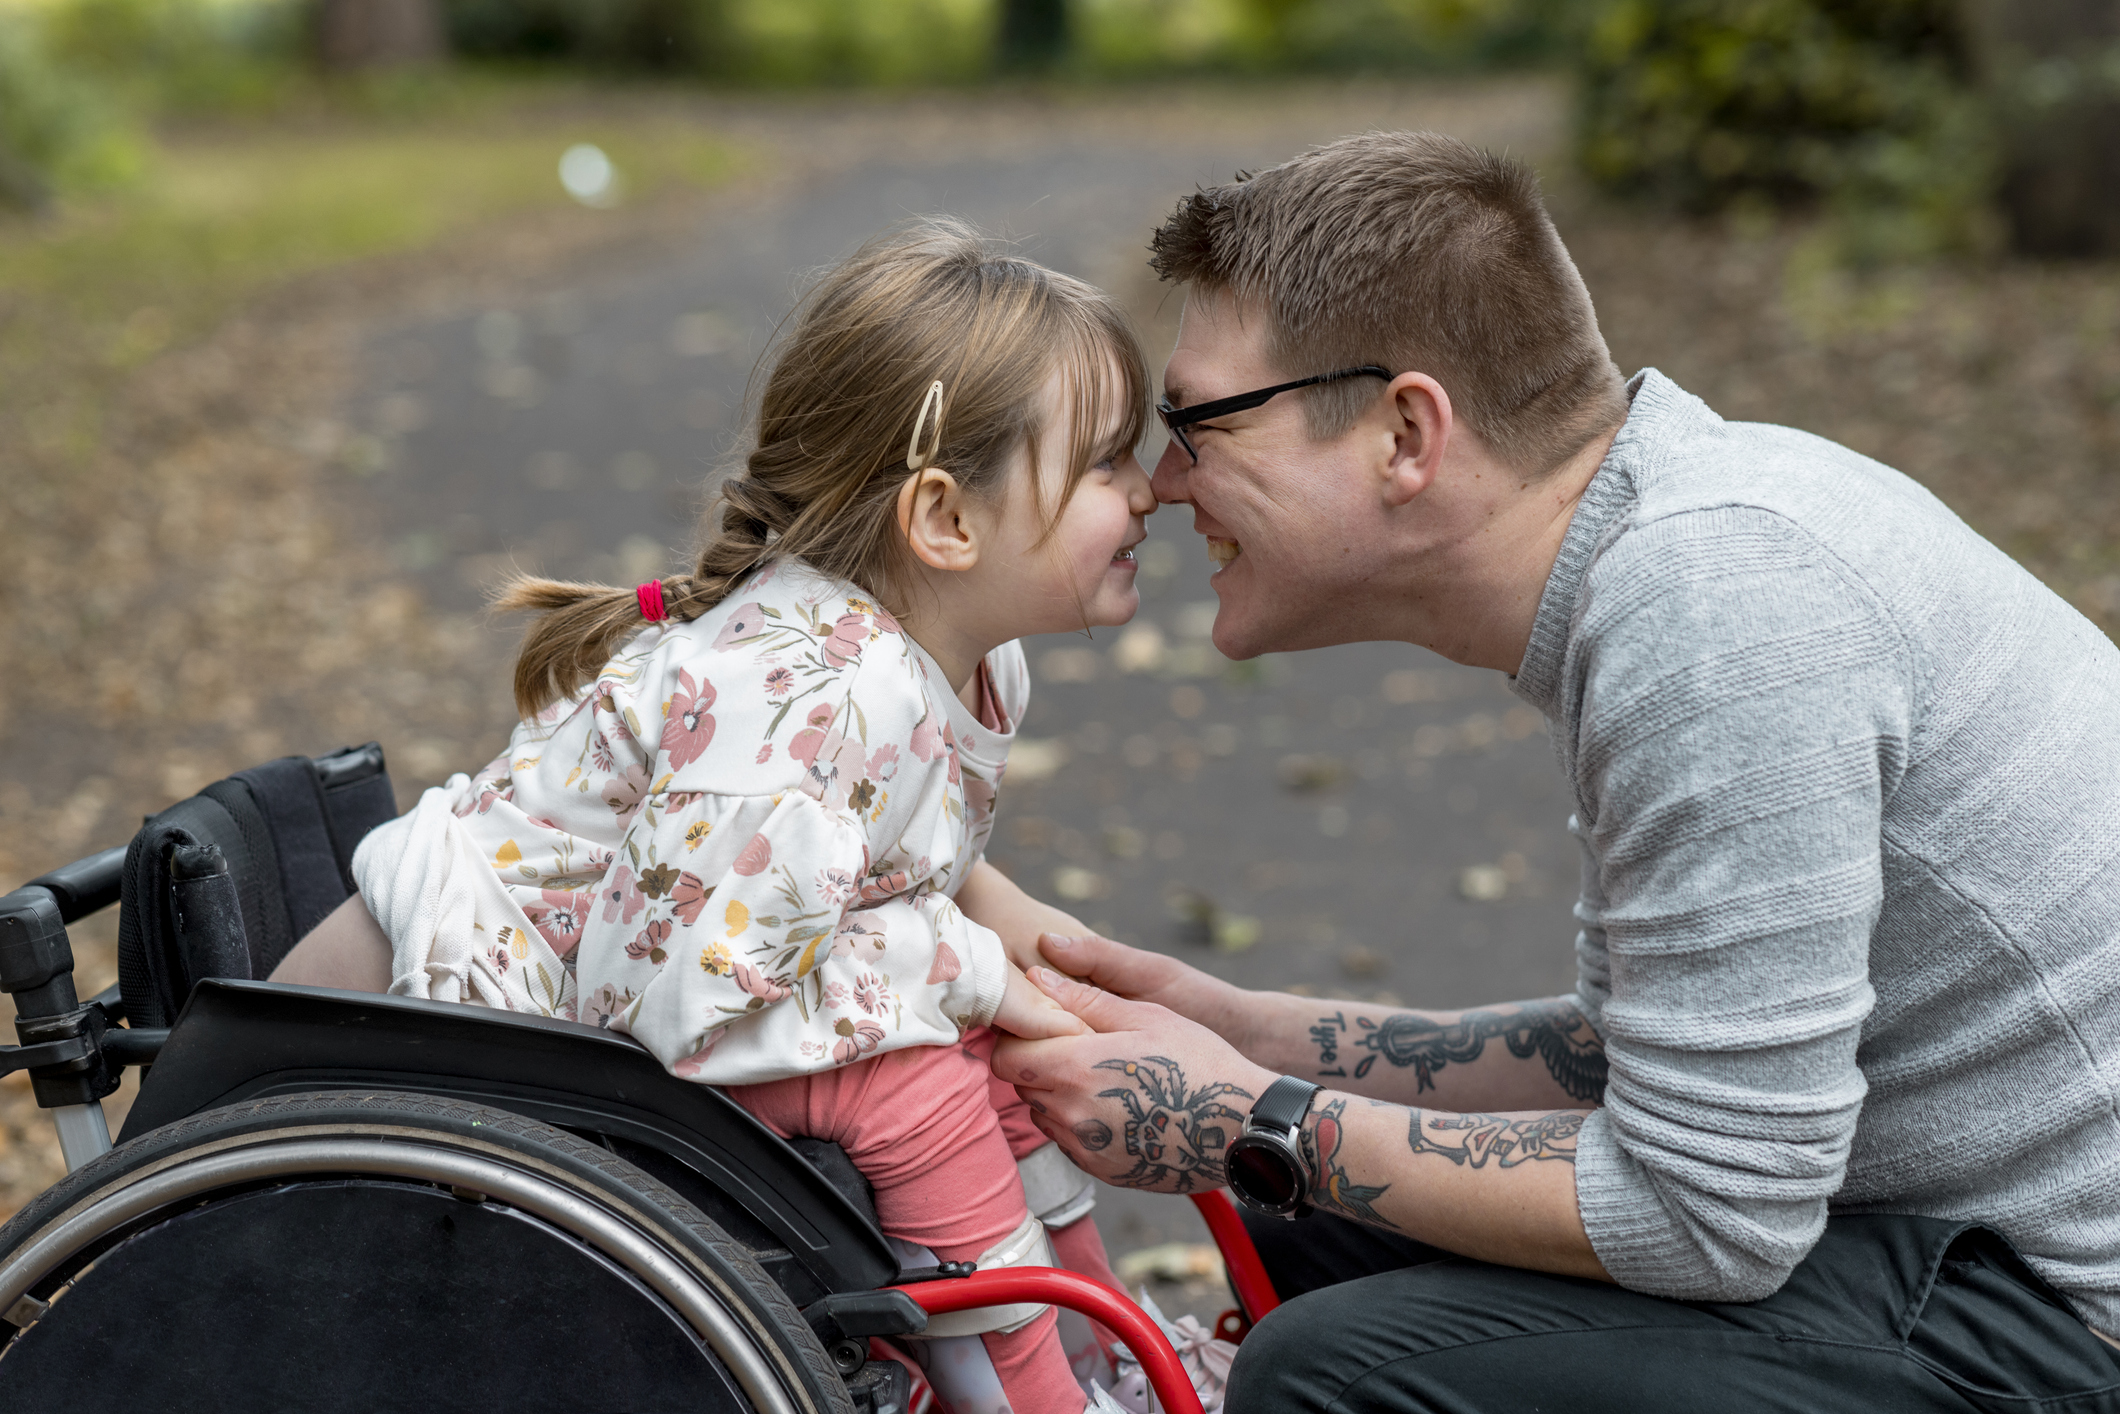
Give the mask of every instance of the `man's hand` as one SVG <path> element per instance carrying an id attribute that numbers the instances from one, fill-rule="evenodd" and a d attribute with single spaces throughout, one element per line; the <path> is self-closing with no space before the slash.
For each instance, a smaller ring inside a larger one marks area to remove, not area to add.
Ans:
<path id="1" fill-rule="evenodd" d="M 1003 1039 L 996 1047 L 992 1066 L 997 1077 L 1014 1084 L 1033 1112 L 1033 1122 L 1086 1172 L 1114 1185 L 1184 1194 L 1222 1185 L 1226 1147 L 1241 1130 L 1254 1098 L 1276 1076 L 1249 1061 L 1215 1033 L 1161 1005 L 1124 999 L 1040 968 L 1030 978 L 1062 1007 L 1088 1025 L 1093 1034 L 1038 1041 Z"/>
<path id="2" fill-rule="evenodd" d="M 1061 972 L 1126 999 L 1154 1003 L 1229 1038 L 1245 1051 L 1253 1031 L 1252 994 L 1168 956 L 1131 947 L 1094 934 L 1048 931 L 1037 940 L 1046 963 Z"/>

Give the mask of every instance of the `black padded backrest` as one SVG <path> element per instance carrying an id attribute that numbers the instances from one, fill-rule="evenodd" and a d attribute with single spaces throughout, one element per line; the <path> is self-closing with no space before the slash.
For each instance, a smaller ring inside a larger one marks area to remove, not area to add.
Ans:
<path id="1" fill-rule="evenodd" d="M 128 848 L 121 890 L 119 953 L 121 994 L 134 1025 L 167 1026 L 202 976 L 264 978 L 304 935 L 353 892 L 350 868 L 353 851 L 364 834 L 396 813 L 380 746 L 372 743 L 319 758 L 287 757 L 238 773 L 147 819 Z M 203 846 L 218 850 L 225 879 L 198 878 Z M 183 850 L 184 878 L 172 877 L 172 855 Z M 210 907 L 208 895 L 234 906 Z"/>

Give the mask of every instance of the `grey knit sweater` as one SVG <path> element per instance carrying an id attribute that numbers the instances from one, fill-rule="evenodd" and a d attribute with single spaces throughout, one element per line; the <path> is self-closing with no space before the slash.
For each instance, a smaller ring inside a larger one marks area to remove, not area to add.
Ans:
<path id="1" fill-rule="evenodd" d="M 1690 1299 L 1751 1300 L 1775 1290 L 1818 1237 L 1828 1211 L 1891 1211 L 1980 1220 L 2002 1231 L 2096 1329 L 2120 1333 L 2120 652 L 2092 625 L 1905 476 L 1820 438 L 1780 427 L 1726 422 L 1652 369 L 1630 384 L 1633 410 L 1576 512 L 1544 594 L 1515 690 L 1545 713 L 1575 795 L 1583 864 L 1578 998 L 1608 1047 L 1610 1087 L 1580 1136 L 1577 1194 L 1590 1241 L 1609 1272 L 1628 1288 Z"/>

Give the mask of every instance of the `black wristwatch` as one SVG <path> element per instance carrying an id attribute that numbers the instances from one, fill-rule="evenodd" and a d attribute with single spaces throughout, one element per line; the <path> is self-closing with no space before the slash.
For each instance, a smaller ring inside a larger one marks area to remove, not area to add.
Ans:
<path id="1" fill-rule="evenodd" d="M 1225 1161 L 1228 1185 L 1238 1199 L 1258 1213 L 1290 1220 L 1308 1215 L 1312 1211 L 1308 1199 L 1314 1187 L 1313 1166 L 1302 1141 L 1301 1127 L 1321 1086 L 1286 1075 L 1269 1085 L 1252 1107 L 1243 1132 L 1228 1148 Z"/>

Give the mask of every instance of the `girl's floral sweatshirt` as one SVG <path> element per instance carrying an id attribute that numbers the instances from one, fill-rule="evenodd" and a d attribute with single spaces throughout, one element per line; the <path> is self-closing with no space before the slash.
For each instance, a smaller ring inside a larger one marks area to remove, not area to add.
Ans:
<path id="1" fill-rule="evenodd" d="M 697 620 L 648 626 L 582 691 L 517 726 L 506 753 L 472 779 L 459 777 L 363 843 L 355 873 L 396 948 L 393 991 L 565 1016 L 631 1033 L 678 1075 L 716 1084 L 752 1083 L 825 1070 L 886 1049 L 956 1042 L 963 1029 L 989 1022 L 1000 1001 L 1007 964 L 997 936 L 962 915 L 951 898 L 984 849 L 1015 723 L 1028 703 L 1028 676 L 1020 646 L 998 648 L 980 667 L 982 713 L 968 711 L 931 657 L 858 588 L 795 563 L 766 568 Z M 434 859 L 475 857 L 491 868 L 436 866 Z"/>

